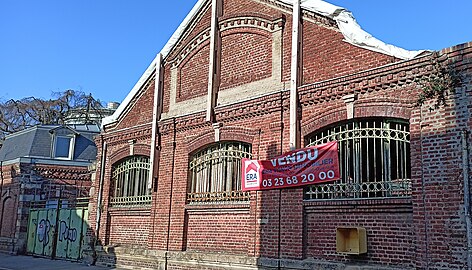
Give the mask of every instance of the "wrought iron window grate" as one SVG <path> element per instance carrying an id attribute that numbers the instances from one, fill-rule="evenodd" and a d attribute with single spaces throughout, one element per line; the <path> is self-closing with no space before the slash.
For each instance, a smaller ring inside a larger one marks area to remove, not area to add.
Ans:
<path id="1" fill-rule="evenodd" d="M 191 156 L 189 164 L 190 191 L 187 195 L 187 202 L 192 203 L 218 202 L 237 201 L 245 201 L 249 200 L 249 192 L 241 192 L 241 158 L 252 158 L 251 145 L 245 143 L 235 142 L 222 142 L 206 148 L 197 152 Z"/>
<path id="2" fill-rule="evenodd" d="M 324 130 L 315 134 L 308 139 L 308 146 L 317 145 L 331 141 L 338 141 L 339 160 L 341 179 L 335 182 L 310 186 L 305 189 L 305 200 L 318 199 L 374 198 L 389 197 L 400 197 L 411 196 L 410 140 L 409 127 L 408 123 L 391 119 L 363 119 L 350 121 Z"/>
<path id="3" fill-rule="evenodd" d="M 150 206 L 151 204 L 151 195 L 144 195 L 146 196 L 141 196 L 123 197 L 119 197 L 111 198 L 110 202 L 110 206 L 113 207 L 131 207 L 146 206 Z"/>
<path id="4" fill-rule="evenodd" d="M 113 196 L 110 201 L 110 206 L 129 206 L 150 205 L 151 200 L 150 191 L 148 190 L 148 186 L 150 165 L 149 158 L 144 156 L 132 156 L 121 161 L 117 164 L 113 166 L 112 175 L 112 190 Z"/>

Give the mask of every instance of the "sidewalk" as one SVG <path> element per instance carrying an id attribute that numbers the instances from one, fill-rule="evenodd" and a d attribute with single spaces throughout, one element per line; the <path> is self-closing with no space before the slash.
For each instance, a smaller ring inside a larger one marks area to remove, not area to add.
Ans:
<path id="1" fill-rule="evenodd" d="M 40 258 L 29 256 L 15 255 L 11 255 L 4 253 L 0 253 L 0 270 L 24 270 L 28 269 L 41 270 L 106 270 L 119 269 L 117 268 L 107 268 L 95 266 L 89 266 L 85 264 L 78 262 L 74 262 L 58 260 L 53 260 L 45 258 Z"/>

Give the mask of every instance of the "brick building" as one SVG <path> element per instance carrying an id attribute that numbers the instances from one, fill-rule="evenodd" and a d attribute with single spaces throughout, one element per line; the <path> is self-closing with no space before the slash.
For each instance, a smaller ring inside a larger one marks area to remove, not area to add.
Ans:
<path id="1" fill-rule="evenodd" d="M 90 222 L 95 234 L 99 264 L 172 269 L 343 269 L 352 266 L 373 269 L 465 269 L 472 266 L 470 251 L 472 247 L 469 192 L 470 157 L 472 42 L 435 52 L 410 52 L 378 41 L 361 30 L 348 11 L 317 0 L 302 1 L 301 8 L 290 0 L 200 0 L 142 76 L 112 117 L 105 119 L 101 136 L 97 141 L 99 159 L 90 210 Z M 241 191 L 241 158 L 269 159 L 295 148 L 338 141 L 341 179 L 330 183 L 295 188 L 245 192 Z M 446 90 L 445 103 L 434 110 L 437 97 L 427 98 L 431 89 Z M 366 251 L 354 247 L 365 243 Z"/>
<path id="2" fill-rule="evenodd" d="M 91 184 L 90 166 L 94 163 L 97 155 L 97 149 L 94 143 L 94 136 L 99 136 L 99 127 L 95 125 L 38 125 L 6 136 L 0 149 L 0 250 L 9 252 L 22 253 L 26 251 L 29 212 L 33 204 L 40 204 L 46 208 L 56 208 L 61 200 L 62 207 L 69 205 L 78 198 L 88 197 Z"/>

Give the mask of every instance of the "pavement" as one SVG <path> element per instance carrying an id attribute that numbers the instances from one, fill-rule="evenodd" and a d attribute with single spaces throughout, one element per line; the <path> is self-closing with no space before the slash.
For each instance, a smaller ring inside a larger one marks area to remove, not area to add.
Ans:
<path id="1" fill-rule="evenodd" d="M 119 269 L 117 268 L 107 268 L 96 266 L 90 266 L 83 263 L 59 260 L 54 260 L 43 258 L 28 256 L 16 255 L 12 255 L 4 253 L 0 253 L 0 270 L 27 270 L 31 269 L 38 270 L 106 270 Z"/>

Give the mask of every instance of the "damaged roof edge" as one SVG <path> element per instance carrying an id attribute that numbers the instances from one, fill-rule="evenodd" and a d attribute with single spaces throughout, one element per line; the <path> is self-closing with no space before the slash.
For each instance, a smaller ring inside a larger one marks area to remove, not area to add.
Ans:
<path id="1" fill-rule="evenodd" d="M 301 6 L 302 8 L 319 14 L 335 20 L 341 33 L 343 34 L 345 41 L 353 45 L 370 50 L 396 57 L 403 60 L 411 59 L 424 52 L 424 50 L 414 51 L 410 51 L 393 45 L 387 44 L 374 37 L 362 29 L 355 19 L 352 13 L 344 8 L 337 6 L 321 0 L 301 0 Z M 278 0 L 284 3 L 291 5 L 293 5 L 294 0 Z"/>
<path id="2" fill-rule="evenodd" d="M 339 29 L 343 35 L 346 42 L 362 48 L 396 57 L 403 60 L 411 59 L 421 54 L 425 50 L 415 51 L 411 51 L 392 45 L 384 43 L 362 29 L 355 19 L 351 12 L 345 9 L 321 0 L 301 0 L 301 8 L 307 10 L 314 12 L 332 19 L 336 21 Z M 156 60 L 160 54 L 164 60 L 178 42 L 184 32 L 195 16 L 208 0 L 199 0 L 187 15 L 160 52 L 154 59 L 141 77 L 117 109 L 112 116 L 105 117 L 102 121 L 102 130 L 105 125 L 112 123 L 118 120 L 121 115 L 142 86 L 155 69 Z M 293 0 L 275 0 L 289 5 L 293 5 Z"/>

